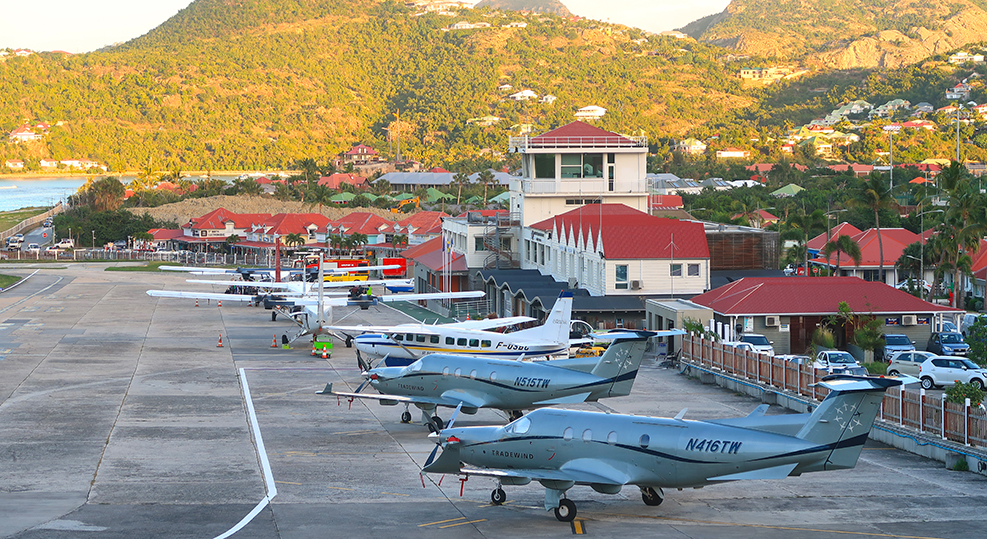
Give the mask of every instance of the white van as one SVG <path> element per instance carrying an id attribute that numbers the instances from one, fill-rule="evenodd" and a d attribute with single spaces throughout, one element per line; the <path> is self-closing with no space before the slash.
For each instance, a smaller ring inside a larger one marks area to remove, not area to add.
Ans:
<path id="1" fill-rule="evenodd" d="M 987 317 L 987 313 L 967 313 L 964 314 L 961 322 L 961 326 L 960 330 L 964 337 L 968 335 L 969 328 L 973 326 L 978 318 Z"/>
<path id="2" fill-rule="evenodd" d="M 57 248 L 62 249 L 74 249 L 74 240 L 67 238 L 62 238 L 56 245 Z"/>

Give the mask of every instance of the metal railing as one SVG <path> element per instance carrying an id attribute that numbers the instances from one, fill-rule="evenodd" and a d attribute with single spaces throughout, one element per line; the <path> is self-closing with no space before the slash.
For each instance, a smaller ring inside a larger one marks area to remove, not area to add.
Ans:
<path id="1" fill-rule="evenodd" d="M 817 370 L 806 364 L 796 364 L 784 359 L 739 349 L 696 337 L 688 335 L 682 339 L 681 361 L 724 372 L 820 401 L 828 394 L 828 390 L 816 384 L 829 373 L 824 370 Z M 898 386 L 898 390 L 891 390 L 885 393 L 878 419 L 917 430 L 922 433 L 936 435 L 943 439 L 972 446 L 987 447 L 987 412 L 983 405 L 971 406 L 968 398 L 965 405 L 945 402 L 945 392 L 940 399 L 927 396 L 924 389 L 914 390 Z"/>
<path id="2" fill-rule="evenodd" d="M 65 211 L 65 206 L 59 201 L 54 207 L 43 213 L 27 219 L 8 229 L 0 232 L 0 241 L 5 242 L 7 238 L 23 231 L 34 227 L 39 223 L 41 223 L 49 217 L 56 215 Z"/>
<path id="3" fill-rule="evenodd" d="M 523 151 L 530 149 L 577 148 L 648 148 L 648 140 L 646 136 L 628 136 L 613 134 L 598 136 L 548 136 L 542 135 L 534 137 L 525 136 L 509 137 L 509 148 Z"/>

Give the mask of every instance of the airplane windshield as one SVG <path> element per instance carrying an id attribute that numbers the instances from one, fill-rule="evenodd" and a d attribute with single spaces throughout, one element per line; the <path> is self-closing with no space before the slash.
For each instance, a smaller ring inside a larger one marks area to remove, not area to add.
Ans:
<path id="1" fill-rule="evenodd" d="M 506 427 L 507 432 L 513 434 L 518 435 L 527 433 L 530 427 L 530 420 L 526 417 L 522 417 Z"/>

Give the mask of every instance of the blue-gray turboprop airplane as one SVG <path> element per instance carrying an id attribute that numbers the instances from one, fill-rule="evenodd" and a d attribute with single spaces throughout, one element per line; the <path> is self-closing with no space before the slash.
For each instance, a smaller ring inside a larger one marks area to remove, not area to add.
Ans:
<path id="1" fill-rule="evenodd" d="M 748 479 L 779 479 L 808 472 L 854 468 L 887 388 L 902 384 L 898 379 L 831 375 L 819 383 L 831 392 L 813 413 L 766 416 L 767 405 L 760 405 L 748 417 L 703 421 L 683 420 L 684 410 L 671 419 L 555 409 L 536 410 L 504 426 L 451 428 L 456 416 L 451 417 L 450 427 L 429 435 L 438 441 L 422 471 L 431 473 L 490 476 L 498 480 L 490 498 L 496 506 L 507 500 L 501 485 L 523 485 L 535 480 L 546 488 L 545 505 L 560 521 L 573 521 L 577 506 L 564 495 L 574 485 L 586 485 L 601 493 L 617 494 L 625 484 L 640 487 L 644 504 L 656 506 L 664 500 L 663 488 L 698 488 L 709 484 Z M 438 459 L 434 457 L 440 446 L 443 450 Z"/>
<path id="2" fill-rule="evenodd" d="M 331 394 L 343 397 L 379 400 L 382 405 L 406 404 L 401 422 L 411 422 L 411 414 L 407 409 L 412 403 L 422 410 L 423 421 L 431 430 L 442 429 L 442 420 L 436 415 L 429 417 L 439 407 L 461 408 L 464 413 L 473 414 L 480 408 L 492 408 L 507 411 L 512 418 L 520 417 L 522 410 L 561 404 L 595 401 L 601 398 L 629 395 L 650 338 L 657 333 L 644 331 L 625 331 L 615 338 L 603 355 L 596 357 L 563 359 L 531 362 L 485 358 L 451 354 L 429 354 L 404 367 L 378 367 L 363 373 L 367 380 L 355 393 L 333 391 L 331 382 L 320 394 Z M 379 394 L 359 393 L 367 383 L 377 389 Z"/>

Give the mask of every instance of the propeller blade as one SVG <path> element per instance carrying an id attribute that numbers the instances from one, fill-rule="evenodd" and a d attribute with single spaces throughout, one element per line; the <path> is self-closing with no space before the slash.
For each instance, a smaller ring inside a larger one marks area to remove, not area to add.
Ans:
<path id="1" fill-rule="evenodd" d="M 368 384 L 370 380 L 368 378 L 357 388 L 356 393 L 360 393 L 363 388 Z"/>
<path id="2" fill-rule="evenodd" d="M 428 467 L 434 460 L 437 452 L 439 448 L 439 445 L 436 445 L 434 449 L 432 451 L 427 459 L 425 464 L 424 467 Z"/>
<path id="3" fill-rule="evenodd" d="M 445 427 L 446 428 L 452 428 L 453 425 L 461 410 L 464 403 L 460 402 L 453 413 Z"/>

